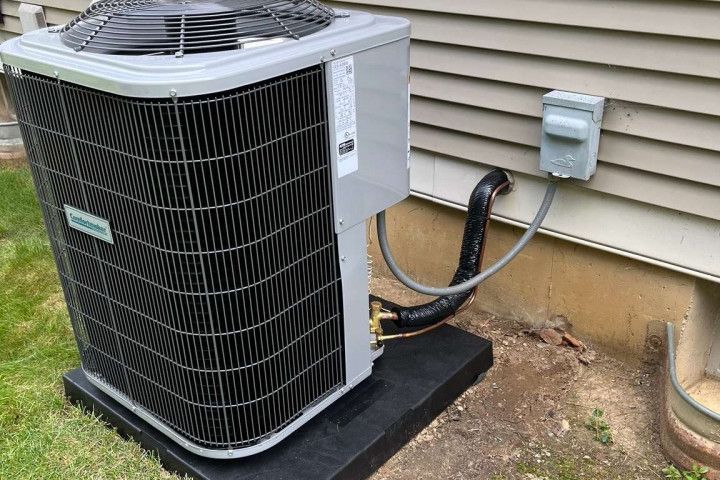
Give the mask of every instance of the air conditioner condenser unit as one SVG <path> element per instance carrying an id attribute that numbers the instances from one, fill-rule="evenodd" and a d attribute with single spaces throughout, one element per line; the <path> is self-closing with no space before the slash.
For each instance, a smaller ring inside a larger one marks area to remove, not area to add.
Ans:
<path id="1" fill-rule="evenodd" d="M 235 458 L 254 454 L 273 446 L 368 376 L 375 356 L 368 331 L 368 285 L 366 258 L 366 219 L 408 196 L 408 115 L 409 25 L 406 20 L 357 12 L 337 12 L 312 0 L 225 0 L 186 2 L 181 0 L 97 1 L 68 25 L 32 32 L 2 44 L 1 53 L 86 376 L 97 386 L 191 452 L 210 458 Z"/>

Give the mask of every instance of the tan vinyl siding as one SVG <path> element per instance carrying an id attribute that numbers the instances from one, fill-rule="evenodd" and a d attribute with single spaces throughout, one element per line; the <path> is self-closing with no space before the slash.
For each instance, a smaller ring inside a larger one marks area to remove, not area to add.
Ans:
<path id="1" fill-rule="evenodd" d="M 655 106 L 618 100 L 609 100 L 602 119 L 604 132 L 614 132 L 711 150 L 720 151 L 720 116 L 716 116 L 668 109 Z M 447 74 L 425 70 L 414 69 L 412 73 L 411 91 L 417 97 L 423 97 L 499 111 L 540 118 L 542 114 L 542 106 L 538 99 L 549 89 L 530 86 Z M 669 114 L 674 120 L 672 128 L 667 125 Z"/>
<path id="2" fill-rule="evenodd" d="M 413 22 L 412 77 L 413 146 L 442 154 L 481 162 L 491 150 L 497 165 L 539 176 L 536 166 L 541 110 L 540 96 L 551 89 L 561 89 L 608 97 L 599 157 L 601 163 L 597 177 L 588 184 L 588 188 L 720 220 L 720 35 L 720 3 L 704 1 L 652 1 L 595 2 L 590 0 L 476 1 L 359 0 L 335 5 L 406 17 Z"/>
<path id="3" fill-rule="evenodd" d="M 405 10 L 402 14 L 412 22 L 413 38 L 436 43 L 457 45 L 490 50 L 605 64 L 716 78 L 720 76 L 720 64 L 717 60 L 720 49 L 720 42 L 689 38 L 567 26 L 554 24 L 550 27 L 546 24 L 518 21 L 513 21 L 467 16 Z M 377 8 L 372 10 L 381 14 L 397 14 L 397 9 Z"/>
<path id="4" fill-rule="evenodd" d="M 706 183 L 715 187 L 720 186 L 720 159 L 717 153 L 706 149 L 688 147 L 627 134 L 627 130 L 616 128 L 604 133 L 599 155 L 600 161 L 633 168 L 651 173 L 658 173 L 699 183 Z M 414 122 L 434 126 L 539 148 L 539 133 L 541 126 L 541 118 L 532 117 L 486 109 L 481 109 L 464 105 L 458 105 L 423 97 L 414 97 L 411 104 Z M 652 156 L 652 162 L 647 161 L 647 155 Z M 612 116 L 607 123 L 612 124 Z M 535 173 L 531 168 L 527 173 Z"/>
<path id="5" fill-rule="evenodd" d="M 607 97 L 597 174 L 589 183 L 575 182 L 574 197 L 597 215 L 612 219 L 599 203 L 605 193 L 619 200 L 612 202 L 618 222 L 598 227 L 571 207 L 557 206 L 560 215 L 548 218 L 551 230 L 556 224 L 563 234 L 704 272 L 720 279 L 720 258 L 712 239 L 720 236 L 720 26 L 720 2 L 677 0 L 502 0 L 352 0 L 332 4 L 337 7 L 406 17 L 413 23 L 411 65 L 413 173 L 412 188 L 420 196 L 462 204 L 465 191 L 457 194 L 448 181 L 474 175 L 473 165 L 494 165 L 513 170 L 528 181 L 541 182 L 538 162 L 543 94 L 554 88 Z M 645 223 L 648 231 L 678 228 L 672 221 L 681 217 L 688 236 L 707 239 L 705 248 L 684 251 L 684 239 L 665 241 L 660 234 L 649 236 L 642 245 L 625 235 L 622 210 L 647 213 L 634 218 Z M 572 211 L 576 219 L 575 226 L 559 219 L 563 211 Z M 528 222 L 533 208 L 525 208 L 514 217 Z"/>
<path id="6" fill-rule="evenodd" d="M 28 2 L 29 3 L 43 6 L 47 24 L 58 25 L 65 24 L 77 15 L 78 10 L 86 7 L 89 2 L 73 1 L 45 0 Z M 21 34 L 22 30 L 18 16 L 18 7 L 23 2 L 10 0 L 0 0 L 0 11 L 3 16 L 3 22 L 0 26 L 0 33 L 5 32 L 5 35 L 12 34 Z"/>
<path id="7" fill-rule="evenodd" d="M 649 105 L 720 116 L 720 98 L 716 95 L 720 80 L 688 75 L 681 75 L 596 63 L 572 61 L 559 58 L 544 57 L 420 41 L 415 41 L 411 57 L 412 67 L 473 78 L 482 78 L 505 82 L 539 87 L 548 89 L 547 85 L 554 85 L 556 89 L 583 91 L 612 99 L 630 101 Z M 657 55 L 657 52 L 648 52 L 648 55 Z"/>
<path id="8" fill-rule="evenodd" d="M 720 17 L 716 2 L 684 0 L 483 0 L 452 0 L 448 1 L 430 0 L 363 0 L 344 2 L 347 8 L 355 8 L 362 4 L 364 10 L 371 10 L 371 6 L 390 6 L 412 11 L 424 11 L 533 22 L 547 24 L 586 27 L 613 30 L 671 35 L 693 38 L 720 39 L 720 31 L 717 27 Z"/>

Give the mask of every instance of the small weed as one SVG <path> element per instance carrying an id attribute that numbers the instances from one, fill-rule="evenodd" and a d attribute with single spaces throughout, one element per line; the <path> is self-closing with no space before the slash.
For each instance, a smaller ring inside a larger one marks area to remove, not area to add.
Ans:
<path id="1" fill-rule="evenodd" d="M 525 462 L 520 462 L 516 464 L 516 466 L 517 472 L 523 474 L 531 474 L 535 475 L 540 473 L 540 472 L 539 468 Z"/>
<path id="2" fill-rule="evenodd" d="M 705 466 L 701 466 L 693 465 L 692 470 L 688 471 L 681 471 L 673 465 L 670 465 L 662 470 L 662 472 L 665 476 L 665 478 L 673 480 L 707 480 L 706 474 L 709 472 L 709 468 Z"/>
<path id="3" fill-rule="evenodd" d="M 614 441 L 612 432 L 609 424 L 604 420 L 604 411 L 595 407 L 586 422 L 586 427 L 590 430 L 594 432 L 594 439 L 599 442 L 605 445 L 611 445 Z"/>

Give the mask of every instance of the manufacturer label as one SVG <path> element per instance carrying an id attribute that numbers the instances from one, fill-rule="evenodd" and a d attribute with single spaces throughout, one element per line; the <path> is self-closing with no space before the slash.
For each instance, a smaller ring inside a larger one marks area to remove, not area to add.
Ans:
<path id="1" fill-rule="evenodd" d="M 354 60 L 352 56 L 331 62 L 332 79 L 336 142 L 335 147 L 335 154 L 337 158 L 337 167 L 338 177 L 342 177 L 358 170 L 358 158 L 357 129 L 355 87 Z"/>
<path id="2" fill-rule="evenodd" d="M 64 205 L 67 222 L 70 227 L 92 236 L 109 243 L 114 243 L 109 223 L 108 221 L 68 205 Z"/>

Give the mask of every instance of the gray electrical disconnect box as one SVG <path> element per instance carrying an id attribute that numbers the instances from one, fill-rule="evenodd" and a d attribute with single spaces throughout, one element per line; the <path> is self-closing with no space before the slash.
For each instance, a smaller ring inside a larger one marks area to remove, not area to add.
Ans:
<path id="1" fill-rule="evenodd" d="M 559 176 L 588 180 L 595 173 L 604 103 L 604 98 L 600 97 L 555 90 L 543 96 L 543 116 L 540 161 L 540 170 Z"/>

